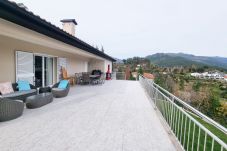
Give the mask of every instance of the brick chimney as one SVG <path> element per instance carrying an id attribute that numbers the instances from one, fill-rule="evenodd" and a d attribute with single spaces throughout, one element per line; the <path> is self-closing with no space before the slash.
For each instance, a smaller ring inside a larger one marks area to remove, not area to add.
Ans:
<path id="1" fill-rule="evenodd" d="M 63 30 L 72 35 L 73 36 L 75 36 L 75 26 L 77 25 L 77 21 L 76 23 L 75 19 L 65 19 L 61 20 L 61 21 L 63 25 Z"/>

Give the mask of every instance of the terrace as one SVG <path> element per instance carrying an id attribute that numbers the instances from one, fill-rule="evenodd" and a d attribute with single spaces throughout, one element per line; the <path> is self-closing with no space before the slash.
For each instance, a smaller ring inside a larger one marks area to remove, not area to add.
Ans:
<path id="1" fill-rule="evenodd" d="M 158 150 L 163 151 L 180 150 L 177 142 L 160 116 L 154 108 L 153 104 L 138 81 L 123 81 L 114 80 L 108 81 L 103 85 L 89 86 L 80 86 L 72 87 L 68 97 L 60 99 L 55 99 L 54 102 L 41 108 L 35 109 L 25 109 L 23 116 L 11 121 L 0 123 L 0 145 L 1 151 L 11 150 L 26 151 L 37 150 L 35 151 L 49 150 L 47 151 L 55 150 L 75 150 L 79 151 L 92 150 L 90 151 L 111 150 L 115 151 L 120 150 L 138 151 L 141 150 Z"/>

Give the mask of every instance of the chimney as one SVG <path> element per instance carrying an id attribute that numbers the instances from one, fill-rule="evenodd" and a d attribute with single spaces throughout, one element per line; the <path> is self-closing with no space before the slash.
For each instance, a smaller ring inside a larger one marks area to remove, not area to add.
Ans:
<path id="1" fill-rule="evenodd" d="M 76 23 L 75 19 L 64 19 L 60 21 L 63 23 L 63 30 L 72 35 L 73 36 L 75 36 L 75 26 L 77 25 L 77 21 Z"/>
<path id="2" fill-rule="evenodd" d="M 26 10 L 27 11 L 28 11 L 28 7 L 27 7 L 22 3 L 17 3 L 18 6 Z"/>

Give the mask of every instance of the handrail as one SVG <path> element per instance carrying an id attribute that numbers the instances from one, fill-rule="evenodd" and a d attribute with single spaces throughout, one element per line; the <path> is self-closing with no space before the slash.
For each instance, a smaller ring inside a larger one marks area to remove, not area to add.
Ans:
<path id="1" fill-rule="evenodd" d="M 226 144 L 221 141 L 218 137 L 211 132 L 204 126 L 195 119 L 189 114 L 184 110 L 175 104 L 179 110 L 180 110 L 189 117 L 190 117 L 193 122 L 194 122 L 200 127 L 208 134 L 212 137 L 216 139 L 217 140 L 219 140 L 221 145 L 226 146 Z M 173 103 L 171 99 L 164 95 L 161 91 L 157 90 L 161 94 L 167 99 Z"/>
<path id="2" fill-rule="evenodd" d="M 154 85 L 166 93 L 170 96 L 173 97 L 171 98 L 177 101 L 193 112 L 198 116 L 203 119 L 204 119 L 211 124 L 226 134 L 227 134 L 227 129 L 223 126 L 218 123 L 212 119 L 208 117 L 202 113 L 191 106 L 177 97 L 172 94 L 166 90 L 155 83 L 153 82 Z"/>
<path id="3" fill-rule="evenodd" d="M 206 116 L 195 109 L 172 94 L 158 85 L 140 75 L 139 80 L 142 85 L 145 89 L 154 102 L 155 105 L 161 113 L 163 117 L 164 118 L 181 145 L 182 145 L 182 148 L 189 150 L 189 149 L 194 150 L 206 150 L 206 147 L 210 147 L 212 151 L 213 151 L 217 144 L 216 145 L 217 142 L 220 146 L 220 150 L 227 150 L 227 144 L 210 131 L 198 121 L 194 118 L 184 109 L 185 107 L 196 114 L 210 122 L 215 125 L 216 123 Z M 183 105 L 183 107 L 179 106 L 176 102 L 176 101 L 182 105 Z M 211 137 L 212 141 L 208 143 L 209 137 Z M 220 126 L 215 126 L 219 129 L 220 129 Z M 205 135 L 205 138 L 201 138 L 199 137 L 204 137 Z M 217 125 L 219 125 L 218 122 Z"/>
<path id="4" fill-rule="evenodd" d="M 157 84 L 153 82 L 153 86 L 154 85 L 163 91 L 171 97 L 172 97 L 173 100 L 175 100 L 181 104 L 185 107 L 190 110 L 198 116 L 203 119 L 204 119 L 212 125 L 220 130 L 226 134 L 227 134 L 227 129 L 223 126 L 218 123 L 212 119 L 208 117 L 193 107 L 188 104 L 184 101 L 183 101 L 171 93 L 165 89 L 161 87 Z M 141 77 L 145 78 L 144 76 L 140 75 Z"/>

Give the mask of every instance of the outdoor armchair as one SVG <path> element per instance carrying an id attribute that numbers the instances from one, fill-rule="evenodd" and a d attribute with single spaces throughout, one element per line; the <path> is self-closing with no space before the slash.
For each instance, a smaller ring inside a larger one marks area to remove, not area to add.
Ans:
<path id="1" fill-rule="evenodd" d="M 24 106 L 24 105 L 23 101 L 17 100 L 12 100 L 5 98 L 0 98 L 0 122 L 11 120 L 19 117 L 23 114 Z"/>
<path id="2" fill-rule="evenodd" d="M 90 76 L 89 78 L 90 73 L 88 72 L 83 72 L 82 75 L 82 84 L 90 84 L 91 80 L 90 82 Z"/>
<path id="3" fill-rule="evenodd" d="M 57 98 L 66 97 L 68 94 L 70 89 L 70 85 L 68 82 L 66 89 L 62 89 L 58 88 L 58 86 L 60 82 L 56 83 L 56 84 L 52 86 L 51 90 L 53 94 L 54 97 Z"/>

